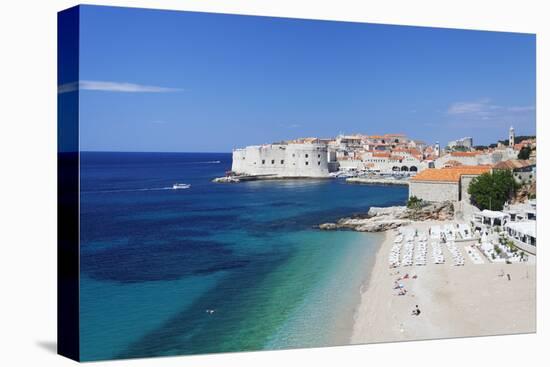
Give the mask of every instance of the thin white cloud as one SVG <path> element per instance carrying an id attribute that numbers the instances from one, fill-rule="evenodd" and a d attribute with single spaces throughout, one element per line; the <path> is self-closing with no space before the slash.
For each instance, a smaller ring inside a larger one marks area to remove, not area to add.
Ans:
<path id="1" fill-rule="evenodd" d="M 473 129 L 489 128 L 502 129 L 509 127 L 511 125 L 523 125 L 534 124 L 534 116 L 535 106 L 531 105 L 519 106 L 510 106 L 500 105 L 487 98 L 477 100 L 457 102 L 451 104 L 445 112 L 447 116 L 445 127 L 453 129 L 462 129 L 466 128 Z"/>
<path id="2" fill-rule="evenodd" d="M 470 117 L 475 118 L 480 118 L 484 120 L 490 119 L 496 117 L 502 118 L 503 117 L 508 117 L 514 115 L 527 113 L 535 110 L 535 106 L 503 106 L 495 104 L 492 104 L 490 99 L 481 99 L 481 100 L 469 102 L 456 102 L 450 105 L 450 106 L 447 110 L 447 114 L 451 115 L 460 116 L 464 118 Z"/>
<path id="3" fill-rule="evenodd" d="M 156 86 L 143 85 L 139 84 L 122 82 L 101 81 L 81 80 L 83 81 L 69 83 L 58 86 L 58 94 L 80 90 L 101 91 L 108 92 L 131 93 L 160 93 L 177 92 L 183 90 L 178 88 L 171 88 Z"/>
<path id="4" fill-rule="evenodd" d="M 452 115 L 467 114 L 474 114 L 482 112 L 490 109 L 489 100 L 484 98 L 483 100 L 472 102 L 456 102 L 451 105 L 447 111 L 447 113 Z"/>

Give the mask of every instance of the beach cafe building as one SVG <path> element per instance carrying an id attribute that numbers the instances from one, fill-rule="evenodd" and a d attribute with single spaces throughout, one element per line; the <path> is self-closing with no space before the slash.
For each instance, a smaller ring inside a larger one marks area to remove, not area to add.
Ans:
<path id="1" fill-rule="evenodd" d="M 475 228 L 481 230 L 485 226 L 489 227 L 493 227 L 497 226 L 502 227 L 507 223 L 511 221 L 510 214 L 498 211 L 493 211 L 485 209 L 485 210 L 473 214 L 473 220 Z"/>
<path id="2" fill-rule="evenodd" d="M 508 236 L 508 238 L 512 240 L 517 247 L 523 250 L 532 254 L 536 254 L 536 221 L 524 221 L 520 222 L 510 222 L 505 225 L 505 230 Z"/>

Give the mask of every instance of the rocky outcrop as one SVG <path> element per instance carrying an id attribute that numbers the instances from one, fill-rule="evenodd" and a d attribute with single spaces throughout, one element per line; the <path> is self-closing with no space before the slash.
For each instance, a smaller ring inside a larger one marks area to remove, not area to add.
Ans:
<path id="1" fill-rule="evenodd" d="M 512 198 L 511 203 L 514 204 L 519 203 L 523 203 L 532 198 L 536 197 L 536 181 L 535 183 L 525 184 L 520 187 L 517 191 L 514 197 Z"/>
<path id="2" fill-rule="evenodd" d="M 401 219 L 397 219 L 390 217 L 385 216 L 381 217 L 377 217 L 361 219 L 345 218 L 340 219 L 335 225 L 332 229 L 350 229 L 363 232 L 380 232 L 406 225 L 412 222 L 409 220 Z M 330 225 L 327 228 L 325 225 L 325 229 L 331 228 Z"/>
<path id="3" fill-rule="evenodd" d="M 438 203 L 432 203 L 421 207 L 417 209 L 407 209 L 405 216 L 415 221 L 419 221 L 434 220 L 441 221 L 450 220 L 454 219 L 454 207 L 453 203 L 449 201 Z"/>
<path id="4" fill-rule="evenodd" d="M 338 228 L 337 224 L 333 223 L 324 223 L 319 225 L 319 229 L 326 230 L 333 230 L 338 229 Z"/>
<path id="5" fill-rule="evenodd" d="M 348 229 L 364 232 L 380 232 L 406 225 L 414 221 L 439 220 L 450 220 L 454 218 L 454 208 L 452 202 L 442 202 L 429 204 L 413 209 L 408 208 L 404 206 L 386 207 L 371 207 L 367 214 L 360 214 L 340 219 L 335 223 L 324 223 L 318 226 L 319 229 L 325 230 Z"/>
<path id="6" fill-rule="evenodd" d="M 403 217 L 407 210 L 407 207 L 403 206 L 395 206 L 391 207 L 371 207 L 367 213 L 367 217 L 393 216 L 394 217 Z"/>

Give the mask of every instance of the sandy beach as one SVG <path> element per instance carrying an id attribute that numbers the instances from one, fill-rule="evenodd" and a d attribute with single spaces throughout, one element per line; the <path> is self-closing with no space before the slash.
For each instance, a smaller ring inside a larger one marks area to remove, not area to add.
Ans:
<path id="1" fill-rule="evenodd" d="M 388 255 L 398 231 L 387 231 L 384 241 L 377 254 L 375 263 L 368 280 L 361 290 L 361 300 L 355 315 L 355 321 L 350 343 L 368 343 L 458 337 L 524 333 L 536 332 L 536 273 L 535 262 L 511 264 L 495 264 L 487 261 L 483 264 L 474 264 L 465 252 L 464 247 L 467 243 L 458 245 L 465 259 L 465 266 L 454 266 L 448 261 L 444 264 L 434 264 L 429 261 L 427 266 L 413 266 L 390 269 L 388 265 Z M 393 286 L 396 279 L 408 273 L 409 279 L 400 280 L 408 292 L 403 296 L 398 296 Z M 407 226 L 426 232 L 428 227 L 443 222 L 422 222 Z M 422 313 L 418 316 L 412 315 L 412 311 L 417 304 Z M 445 257 L 450 259 L 450 254 L 446 248 Z"/>

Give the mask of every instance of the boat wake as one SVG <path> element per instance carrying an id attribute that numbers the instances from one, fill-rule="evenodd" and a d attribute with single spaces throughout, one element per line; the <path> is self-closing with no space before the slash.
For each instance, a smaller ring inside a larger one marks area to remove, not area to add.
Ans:
<path id="1" fill-rule="evenodd" d="M 172 186 L 168 187 L 149 188 L 127 189 L 118 189 L 108 190 L 86 191 L 81 191 L 81 193 L 89 194 L 100 193 L 111 193 L 130 192 L 151 191 L 171 190 L 175 190 L 176 189 Z M 181 187 L 177 189 L 187 189 L 190 187 Z"/>

